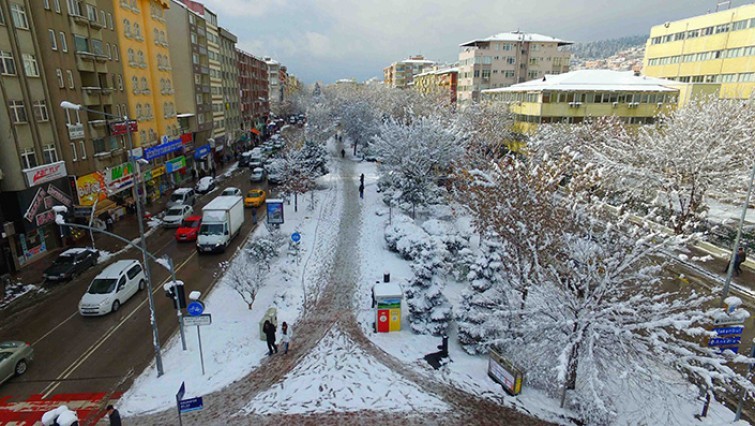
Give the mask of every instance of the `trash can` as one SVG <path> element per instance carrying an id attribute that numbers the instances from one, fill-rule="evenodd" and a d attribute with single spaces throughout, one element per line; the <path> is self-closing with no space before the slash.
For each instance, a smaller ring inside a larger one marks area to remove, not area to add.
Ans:
<path id="1" fill-rule="evenodd" d="M 373 288 L 373 295 L 375 300 L 376 318 L 375 322 L 376 332 L 382 332 L 399 331 L 401 328 L 401 302 L 403 298 L 403 294 L 400 286 L 396 283 L 377 283 Z"/>
<path id="2" fill-rule="evenodd" d="M 266 336 L 263 330 L 264 323 L 268 320 L 277 328 L 277 309 L 274 307 L 270 307 L 266 312 L 259 324 L 260 341 L 266 341 Z"/>

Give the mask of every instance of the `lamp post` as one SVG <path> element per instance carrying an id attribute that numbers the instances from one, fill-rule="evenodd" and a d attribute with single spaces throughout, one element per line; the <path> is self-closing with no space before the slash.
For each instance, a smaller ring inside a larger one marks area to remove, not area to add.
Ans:
<path id="1" fill-rule="evenodd" d="M 160 345 L 156 320 L 156 314 L 153 295 L 150 268 L 148 261 L 148 253 L 146 247 L 146 241 L 144 229 L 141 200 L 138 194 L 137 184 L 141 177 L 138 173 L 134 178 L 134 182 L 132 186 L 132 193 L 136 203 L 136 210 L 140 239 L 140 248 L 142 252 L 144 264 L 144 268 L 148 291 L 148 300 L 150 312 L 150 322 L 153 336 L 153 346 L 155 354 L 156 365 L 158 377 L 162 376 L 164 372 L 160 351 Z M 99 114 L 106 117 L 124 120 L 128 124 L 128 116 L 122 117 L 100 111 L 90 109 L 64 100 L 60 105 L 63 109 L 78 110 Z M 133 146 L 130 128 L 126 130 L 127 135 L 129 155 L 129 160 L 132 170 L 139 172 L 139 166 L 131 153 Z"/>

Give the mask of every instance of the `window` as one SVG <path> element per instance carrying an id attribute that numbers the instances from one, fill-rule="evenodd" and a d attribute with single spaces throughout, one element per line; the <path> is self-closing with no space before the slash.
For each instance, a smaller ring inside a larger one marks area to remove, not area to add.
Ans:
<path id="1" fill-rule="evenodd" d="M 37 121 L 44 122 L 49 121 L 49 117 L 47 109 L 45 100 L 38 101 L 34 101 L 33 106 L 34 114 Z"/>
<path id="2" fill-rule="evenodd" d="M 12 123 L 27 123 L 27 117 L 25 109 L 24 101 L 9 101 L 8 106 L 9 104 L 9 113 Z"/>
<path id="3" fill-rule="evenodd" d="M 70 144 L 72 159 L 74 162 L 78 160 L 76 148 L 76 144 L 73 142 L 70 143 Z"/>
<path id="4" fill-rule="evenodd" d="M 137 104 L 136 107 L 136 111 L 137 119 L 141 119 L 142 117 L 142 106 L 141 104 Z"/>
<path id="5" fill-rule="evenodd" d="M 122 75 L 118 74 L 117 77 L 117 86 L 120 91 L 122 91 L 124 90 L 123 81 Z"/>
<path id="6" fill-rule="evenodd" d="M 78 52 L 90 53 L 88 40 L 84 37 L 75 34 L 73 35 L 74 41 L 75 51 Z"/>
<path id="7" fill-rule="evenodd" d="M 119 61 L 119 53 L 118 46 L 115 44 L 113 44 L 113 56 L 115 61 Z"/>
<path id="8" fill-rule="evenodd" d="M 51 144 L 49 145 L 45 145 L 43 148 L 43 159 L 45 164 L 48 164 L 53 163 L 58 161 L 57 150 L 56 152 L 55 145 Z"/>
<path id="9" fill-rule="evenodd" d="M 69 15 L 82 16 L 81 12 L 79 0 L 68 0 L 68 7 Z"/>
<path id="10" fill-rule="evenodd" d="M 24 65 L 25 75 L 29 77 L 39 77 L 39 68 L 36 59 L 33 55 L 29 54 L 23 54 L 22 57 Z"/>
<path id="11" fill-rule="evenodd" d="M 131 80 L 133 94 L 139 94 L 140 92 L 138 84 L 138 78 L 134 76 Z"/>
<path id="12" fill-rule="evenodd" d="M 112 56 L 111 47 L 109 43 L 106 43 L 105 46 L 105 51 L 106 55 L 110 61 L 112 58 Z"/>
<path id="13" fill-rule="evenodd" d="M 91 22 L 96 22 L 97 20 L 97 15 L 96 10 L 93 5 L 86 4 L 87 16 L 88 20 Z"/>
<path id="14" fill-rule="evenodd" d="M 200 64 L 199 55 L 195 53 L 193 54 L 192 55 L 192 60 L 193 64 Z"/>
<path id="15" fill-rule="evenodd" d="M 21 152 L 22 161 L 24 168 L 29 169 L 37 166 L 36 156 L 33 148 L 26 148 Z"/>
<path id="16" fill-rule="evenodd" d="M 142 77 L 141 80 L 141 87 L 143 92 L 149 93 L 150 91 L 150 90 L 146 77 Z"/>
<path id="17" fill-rule="evenodd" d="M 54 4 L 55 12 L 60 13 L 61 13 L 61 11 L 60 0 L 54 0 Z"/>
<path id="18" fill-rule="evenodd" d="M 516 58 L 514 57 L 507 57 L 506 62 L 509 64 L 515 64 L 516 62 Z"/>
<path id="19" fill-rule="evenodd" d="M 13 3 L 10 7 L 14 26 L 19 29 L 29 29 L 27 16 L 26 13 L 25 8 L 21 5 Z"/>
<path id="20" fill-rule="evenodd" d="M 141 40 L 142 39 L 140 26 L 139 25 L 138 23 L 134 23 L 133 27 L 134 29 L 134 36 L 137 40 Z"/>
<path id="21" fill-rule="evenodd" d="M 144 113 L 147 118 L 152 118 L 152 109 L 150 104 L 145 104 L 144 107 Z"/>
<path id="22" fill-rule="evenodd" d="M 91 41 L 92 53 L 93 53 L 99 56 L 104 56 L 103 44 L 101 40 L 93 39 Z"/>
<path id="23" fill-rule="evenodd" d="M 87 156 L 85 143 L 82 139 L 82 141 L 79 141 L 81 157 L 82 160 L 87 158 Z"/>
<path id="24" fill-rule="evenodd" d="M 60 46 L 62 51 L 64 52 L 68 52 L 67 39 L 67 38 L 65 33 L 61 31 L 60 33 L 59 31 L 60 41 Z"/>
<path id="25" fill-rule="evenodd" d="M 51 46 L 51 49 L 55 51 L 58 50 L 57 41 L 57 36 L 54 30 L 50 29 L 49 31 L 48 29 Z"/>
<path id="26" fill-rule="evenodd" d="M 105 26 L 107 25 L 106 16 L 106 12 L 104 11 L 100 11 L 100 17 L 101 25 Z"/>
<path id="27" fill-rule="evenodd" d="M 111 13 L 107 13 L 107 24 L 110 29 L 113 30 L 114 28 L 113 18 Z"/>
<path id="28" fill-rule="evenodd" d="M 75 84 L 73 74 L 71 70 L 66 70 L 66 74 L 68 78 L 69 86 L 70 89 L 74 89 L 75 88 Z"/>
<path id="29" fill-rule="evenodd" d="M 141 64 L 145 64 L 144 54 L 143 51 L 139 50 L 138 52 L 137 50 L 137 61 L 141 66 Z"/>
<path id="30" fill-rule="evenodd" d="M 133 49 L 131 48 L 129 48 L 127 53 L 128 57 L 128 60 L 129 64 L 134 64 L 135 62 L 135 53 Z"/>
<path id="31" fill-rule="evenodd" d="M 15 62 L 13 57 L 10 52 L 0 51 L 0 74 L 9 75 L 16 75 Z"/>
<path id="32" fill-rule="evenodd" d="M 62 71 L 58 68 L 56 71 L 57 78 L 58 80 L 59 88 L 63 88 L 65 85 Z"/>
<path id="33" fill-rule="evenodd" d="M 130 21 L 127 19 L 123 19 L 123 23 L 124 33 L 125 37 L 130 38 L 131 36 L 131 28 Z"/>
<path id="34" fill-rule="evenodd" d="M 43 3 L 43 5 L 46 10 L 50 10 L 50 5 L 49 0 L 44 0 Z"/>
<path id="35" fill-rule="evenodd" d="M 78 110 L 73 110 L 67 109 L 65 110 L 66 114 L 66 124 L 80 124 L 80 114 Z"/>

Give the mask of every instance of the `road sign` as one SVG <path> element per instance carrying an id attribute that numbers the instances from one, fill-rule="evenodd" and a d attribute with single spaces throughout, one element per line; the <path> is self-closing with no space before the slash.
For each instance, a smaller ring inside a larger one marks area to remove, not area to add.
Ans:
<path id="1" fill-rule="evenodd" d="M 185 393 L 185 384 L 183 381 L 176 396 L 177 401 L 180 401 L 183 397 Z"/>
<path id="2" fill-rule="evenodd" d="M 737 335 L 741 335 L 743 331 L 744 327 L 742 326 L 728 326 L 726 327 L 716 327 L 712 329 L 718 336 Z"/>
<path id="3" fill-rule="evenodd" d="M 292 232 L 291 238 L 293 242 L 299 242 L 301 239 L 301 237 L 300 233 L 296 232 L 294 232 L 293 234 Z"/>
<path id="4" fill-rule="evenodd" d="M 200 301 L 197 300 L 190 303 L 187 307 L 187 312 L 192 316 L 198 316 L 202 314 L 204 310 L 204 304 Z"/>
<path id="5" fill-rule="evenodd" d="M 193 411 L 202 410 L 203 408 L 203 401 L 202 397 L 196 397 L 188 399 L 184 400 L 181 400 L 179 404 L 179 409 L 181 413 L 184 413 Z"/>
<path id="6" fill-rule="evenodd" d="M 183 322 L 184 326 L 198 326 L 211 325 L 212 320 L 211 319 L 211 314 L 202 314 L 200 315 L 187 317 L 183 317 Z"/>

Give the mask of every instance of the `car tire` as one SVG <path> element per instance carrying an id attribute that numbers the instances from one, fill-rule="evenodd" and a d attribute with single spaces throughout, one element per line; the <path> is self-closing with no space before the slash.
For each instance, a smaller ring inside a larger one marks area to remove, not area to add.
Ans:
<path id="1" fill-rule="evenodd" d="M 138 287 L 138 291 L 141 291 L 145 289 L 146 288 L 146 284 L 144 280 L 140 280 Z"/>
<path id="2" fill-rule="evenodd" d="M 18 361 L 14 369 L 14 372 L 16 376 L 20 376 L 24 374 L 27 370 L 28 365 L 26 361 L 22 359 L 22 360 Z"/>
<path id="3" fill-rule="evenodd" d="M 116 312 L 119 310 L 120 306 L 120 302 L 117 300 L 115 301 L 114 301 L 111 308 L 111 312 Z"/>

